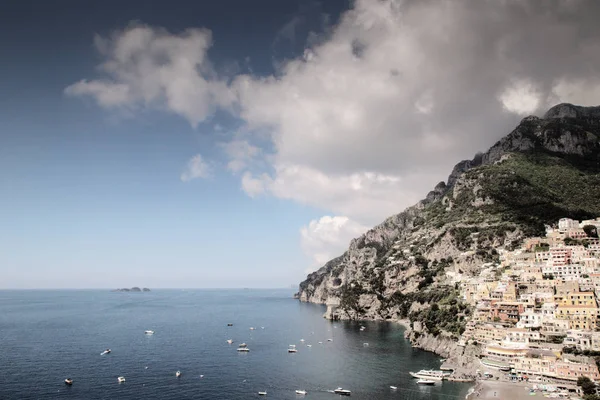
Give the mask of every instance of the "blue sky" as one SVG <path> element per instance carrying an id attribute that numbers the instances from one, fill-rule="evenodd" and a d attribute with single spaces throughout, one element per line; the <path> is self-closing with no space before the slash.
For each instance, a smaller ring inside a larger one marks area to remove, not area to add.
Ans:
<path id="1" fill-rule="evenodd" d="M 387 217 L 414 203 L 448 174 L 456 162 L 490 146 L 529 114 L 539 114 L 561 100 L 590 106 L 600 103 L 598 32 L 593 1 L 550 2 L 536 8 L 521 2 L 483 1 L 467 8 L 466 2 L 339 0 L 177 1 L 14 1 L 9 1 L 0 15 L 0 186 L 3 192 L 0 210 L 0 288 L 217 287 L 284 287 L 295 283 L 346 248 L 350 240 Z"/>

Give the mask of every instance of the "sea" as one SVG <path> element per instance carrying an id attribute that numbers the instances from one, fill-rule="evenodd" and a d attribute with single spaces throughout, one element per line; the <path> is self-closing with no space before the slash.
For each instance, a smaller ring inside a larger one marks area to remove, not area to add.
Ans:
<path id="1" fill-rule="evenodd" d="M 464 399 L 470 385 L 445 381 L 430 387 L 418 386 L 407 372 L 440 367 L 440 358 L 434 354 L 412 348 L 403 336 L 404 327 L 390 322 L 331 322 L 323 318 L 324 307 L 293 300 L 293 290 L 185 290 L 177 289 L 137 293 L 102 290 L 0 290 L 0 399 L 247 399 L 256 398 L 279 399 L 335 399 L 341 397 L 331 392 L 339 386 L 352 391 L 351 398 L 379 400 L 396 399 Z M 247 353 L 236 352 L 237 345 L 244 341 L 251 350 Z M 296 345 L 297 353 L 288 353 L 288 345 Z M 73 386 L 64 385 L 65 378 L 73 378 Z M 295 390 L 307 390 L 306 396 L 295 394 Z M 107 347 L 112 350 L 110 354 L 100 355 Z M 118 383 L 118 376 L 125 376 L 126 382 Z M 266 397 L 257 395 L 259 391 L 267 391 Z M 153 335 L 145 335 L 146 330 L 156 331 Z M 175 371 L 182 371 L 178 379 Z"/>

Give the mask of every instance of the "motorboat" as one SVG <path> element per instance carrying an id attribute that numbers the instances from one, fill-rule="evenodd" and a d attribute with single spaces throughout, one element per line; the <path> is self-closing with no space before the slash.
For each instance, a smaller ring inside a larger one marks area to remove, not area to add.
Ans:
<path id="1" fill-rule="evenodd" d="M 332 342 L 334 340 L 330 338 L 331 339 L 327 339 L 328 342 Z"/>
<path id="2" fill-rule="evenodd" d="M 427 380 L 436 380 L 440 381 L 444 379 L 447 375 L 442 371 L 434 370 L 421 370 L 417 372 L 409 372 L 412 377 Z"/>
<path id="3" fill-rule="evenodd" d="M 397 387 L 395 386 L 390 386 L 390 389 L 393 390 L 397 390 Z"/>
<path id="4" fill-rule="evenodd" d="M 111 349 L 107 349 L 101 353 L 99 354 L 101 355 L 105 355 L 111 353 Z"/>
<path id="5" fill-rule="evenodd" d="M 233 323 L 228 323 L 227 326 L 229 326 L 229 327 L 233 326 Z"/>
<path id="6" fill-rule="evenodd" d="M 73 379 L 69 378 L 66 378 L 64 381 L 66 385 L 70 385 L 69 386 L 73 384 Z"/>
<path id="7" fill-rule="evenodd" d="M 366 347 L 370 345 L 369 344 L 368 342 L 364 342 L 366 343 L 362 343 L 364 344 L 362 345 Z"/>
<path id="8" fill-rule="evenodd" d="M 295 390 L 295 393 L 298 395 L 306 395 L 307 393 L 307 391 L 305 390 Z"/>
<path id="9" fill-rule="evenodd" d="M 200 378 L 203 378 L 205 376 L 202 374 L 201 373 Z"/>
<path id="10" fill-rule="evenodd" d="M 436 381 L 432 380 L 424 379 L 419 379 L 417 382 L 417 384 L 423 385 L 427 385 L 429 386 L 434 385 Z"/>
<path id="11" fill-rule="evenodd" d="M 318 344 L 323 344 L 323 342 L 321 341 L 319 341 Z"/>
<path id="12" fill-rule="evenodd" d="M 292 348 L 296 348 L 296 345 L 290 344 L 289 347 Z"/>
<path id="13" fill-rule="evenodd" d="M 296 353 L 297 351 L 297 349 L 293 348 L 288 348 L 288 353 Z"/>
<path id="14" fill-rule="evenodd" d="M 228 344 L 232 344 L 233 342 L 233 340 L 232 339 L 228 339 L 227 342 Z"/>
<path id="15" fill-rule="evenodd" d="M 339 387 L 333 391 L 335 392 L 333 393 L 340 395 L 346 396 L 350 396 L 351 395 L 351 391 L 346 389 L 344 389 L 340 387 Z"/>
<path id="16" fill-rule="evenodd" d="M 304 339 L 300 339 L 300 342 L 304 342 L 305 340 Z"/>
<path id="17" fill-rule="evenodd" d="M 311 344 L 307 344 L 307 347 L 312 347 L 312 345 Z"/>
<path id="18" fill-rule="evenodd" d="M 360 331 L 363 331 L 367 328 L 365 326 L 360 326 Z"/>
<path id="19" fill-rule="evenodd" d="M 239 352 L 249 352 L 250 350 L 246 347 L 240 347 L 236 350 Z"/>
<path id="20" fill-rule="evenodd" d="M 121 376 L 116 379 L 118 379 L 118 383 L 122 383 L 125 382 L 125 377 Z"/>
<path id="21" fill-rule="evenodd" d="M 255 328 L 253 327 L 248 328 L 251 330 L 255 330 Z"/>
<path id="22" fill-rule="evenodd" d="M 147 335 L 153 335 L 155 332 L 152 330 L 146 330 L 144 333 Z"/>
<path id="23" fill-rule="evenodd" d="M 178 378 L 181 376 L 181 372 L 179 371 L 177 371 L 175 375 L 176 375 L 177 379 Z"/>
<path id="24" fill-rule="evenodd" d="M 246 343 L 242 343 L 237 347 L 243 348 L 247 347 L 247 344 Z"/>
<path id="25" fill-rule="evenodd" d="M 259 390 L 258 395 L 265 396 L 267 395 L 267 392 L 265 391 L 260 391 Z"/>

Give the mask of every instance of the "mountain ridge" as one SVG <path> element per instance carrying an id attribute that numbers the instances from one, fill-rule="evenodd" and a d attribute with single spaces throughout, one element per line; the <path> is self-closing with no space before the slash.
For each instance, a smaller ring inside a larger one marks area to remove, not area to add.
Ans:
<path id="1" fill-rule="evenodd" d="M 477 273 L 482 264 L 498 261 L 497 248 L 514 248 L 523 238 L 542 233 L 545 225 L 553 223 L 562 216 L 580 219 L 600 215 L 600 162 L 600 107 L 585 107 L 564 103 L 551 107 L 542 117 L 529 116 L 522 119 L 515 129 L 495 143 L 485 152 L 456 164 L 446 182 L 440 182 L 418 203 L 391 217 L 351 241 L 348 250 L 308 276 L 299 286 L 298 299 L 305 301 L 331 305 L 326 317 L 336 319 L 406 319 L 437 298 L 441 289 L 446 293 L 453 293 L 454 301 L 459 304 L 456 284 L 452 285 L 453 277 Z M 439 331 L 448 336 L 457 337 L 463 324 L 451 324 Z"/>

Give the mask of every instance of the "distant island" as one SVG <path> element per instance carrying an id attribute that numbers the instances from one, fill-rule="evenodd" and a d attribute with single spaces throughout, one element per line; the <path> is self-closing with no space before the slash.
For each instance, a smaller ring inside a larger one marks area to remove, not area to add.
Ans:
<path id="1" fill-rule="evenodd" d="M 134 287 L 130 288 L 123 288 L 112 290 L 114 292 L 150 292 L 150 289 L 148 288 L 144 288 L 140 289 L 139 287 Z"/>

